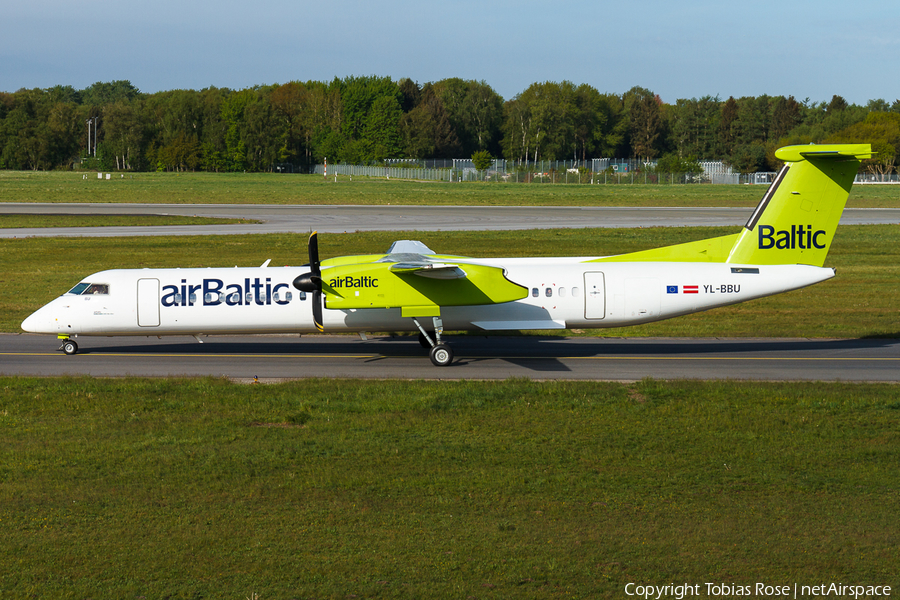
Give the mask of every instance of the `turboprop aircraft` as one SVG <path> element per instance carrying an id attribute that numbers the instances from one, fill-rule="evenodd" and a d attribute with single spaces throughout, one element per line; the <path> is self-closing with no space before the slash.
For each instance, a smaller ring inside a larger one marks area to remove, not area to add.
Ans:
<path id="1" fill-rule="evenodd" d="M 235 334 L 326 332 L 415 331 L 437 367 L 452 364 L 453 350 L 443 339 L 444 330 L 504 331 L 623 327 L 680 316 L 805 287 L 834 277 L 834 270 L 823 266 L 861 159 L 872 156 L 869 144 L 789 146 L 775 152 L 785 164 L 742 230 L 730 235 L 616 256 L 549 258 L 473 258 L 437 254 L 419 241 L 396 241 L 386 253 L 319 260 L 316 233 L 308 238 L 309 264 L 298 267 L 269 267 L 267 262 L 255 268 L 149 269 L 107 270 L 88 276 L 70 290 L 33 313 L 21 324 L 24 331 L 57 335 L 66 354 L 77 353 L 77 336 L 153 336 Z"/>

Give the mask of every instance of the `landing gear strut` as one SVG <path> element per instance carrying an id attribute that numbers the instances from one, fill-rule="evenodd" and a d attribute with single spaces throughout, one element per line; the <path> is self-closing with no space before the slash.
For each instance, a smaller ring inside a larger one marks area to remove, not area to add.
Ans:
<path id="1" fill-rule="evenodd" d="M 431 362 L 436 366 L 447 366 L 451 364 L 454 358 L 452 348 L 447 344 L 441 341 L 441 336 L 443 329 L 442 322 L 440 317 L 433 317 L 434 331 L 434 340 L 420 323 L 417 318 L 412 318 L 420 332 L 419 339 L 419 343 L 425 348 L 430 348 L 429 355 Z"/>
<path id="2" fill-rule="evenodd" d="M 423 333 L 419 332 L 418 339 L 419 343 L 422 348 L 428 350 L 432 347 L 433 343 L 431 342 L 427 333 Z"/>

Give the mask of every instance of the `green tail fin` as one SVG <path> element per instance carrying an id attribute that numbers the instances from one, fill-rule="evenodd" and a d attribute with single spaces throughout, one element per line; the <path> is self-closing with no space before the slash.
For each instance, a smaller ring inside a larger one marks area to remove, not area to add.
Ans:
<path id="1" fill-rule="evenodd" d="M 801 264 L 823 266 L 861 160 L 872 155 L 869 144 L 837 145 L 809 145 L 783 147 L 776 152 L 776 157 L 786 163 L 736 240 L 725 262 L 735 264 Z"/>

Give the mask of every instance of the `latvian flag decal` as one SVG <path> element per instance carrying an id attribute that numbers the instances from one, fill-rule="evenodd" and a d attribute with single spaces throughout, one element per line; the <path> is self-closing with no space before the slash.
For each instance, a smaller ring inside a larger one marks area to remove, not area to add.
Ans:
<path id="1" fill-rule="evenodd" d="M 699 285 L 686 285 L 681 287 L 682 293 L 687 294 L 699 294 Z M 666 294 L 679 294 L 679 286 L 675 285 L 667 285 L 666 288 Z"/>

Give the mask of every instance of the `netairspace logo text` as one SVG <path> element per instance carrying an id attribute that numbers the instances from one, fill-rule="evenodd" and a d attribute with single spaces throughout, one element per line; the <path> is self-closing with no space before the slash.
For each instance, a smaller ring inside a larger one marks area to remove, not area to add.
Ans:
<path id="1" fill-rule="evenodd" d="M 892 590 L 890 586 L 856 585 L 846 585 L 842 583 L 836 583 L 812 585 L 803 585 L 795 583 L 791 585 L 772 585 L 764 583 L 757 583 L 753 585 L 745 585 L 721 583 L 652 585 L 647 584 L 627 583 L 624 590 L 627 596 L 658 600 L 669 598 L 676 600 L 700 596 L 711 597 L 739 597 L 748 596 L 763 597 L 800 598 L 813 596 L 818 597 L 853 598 L 890 598 Z"/>

